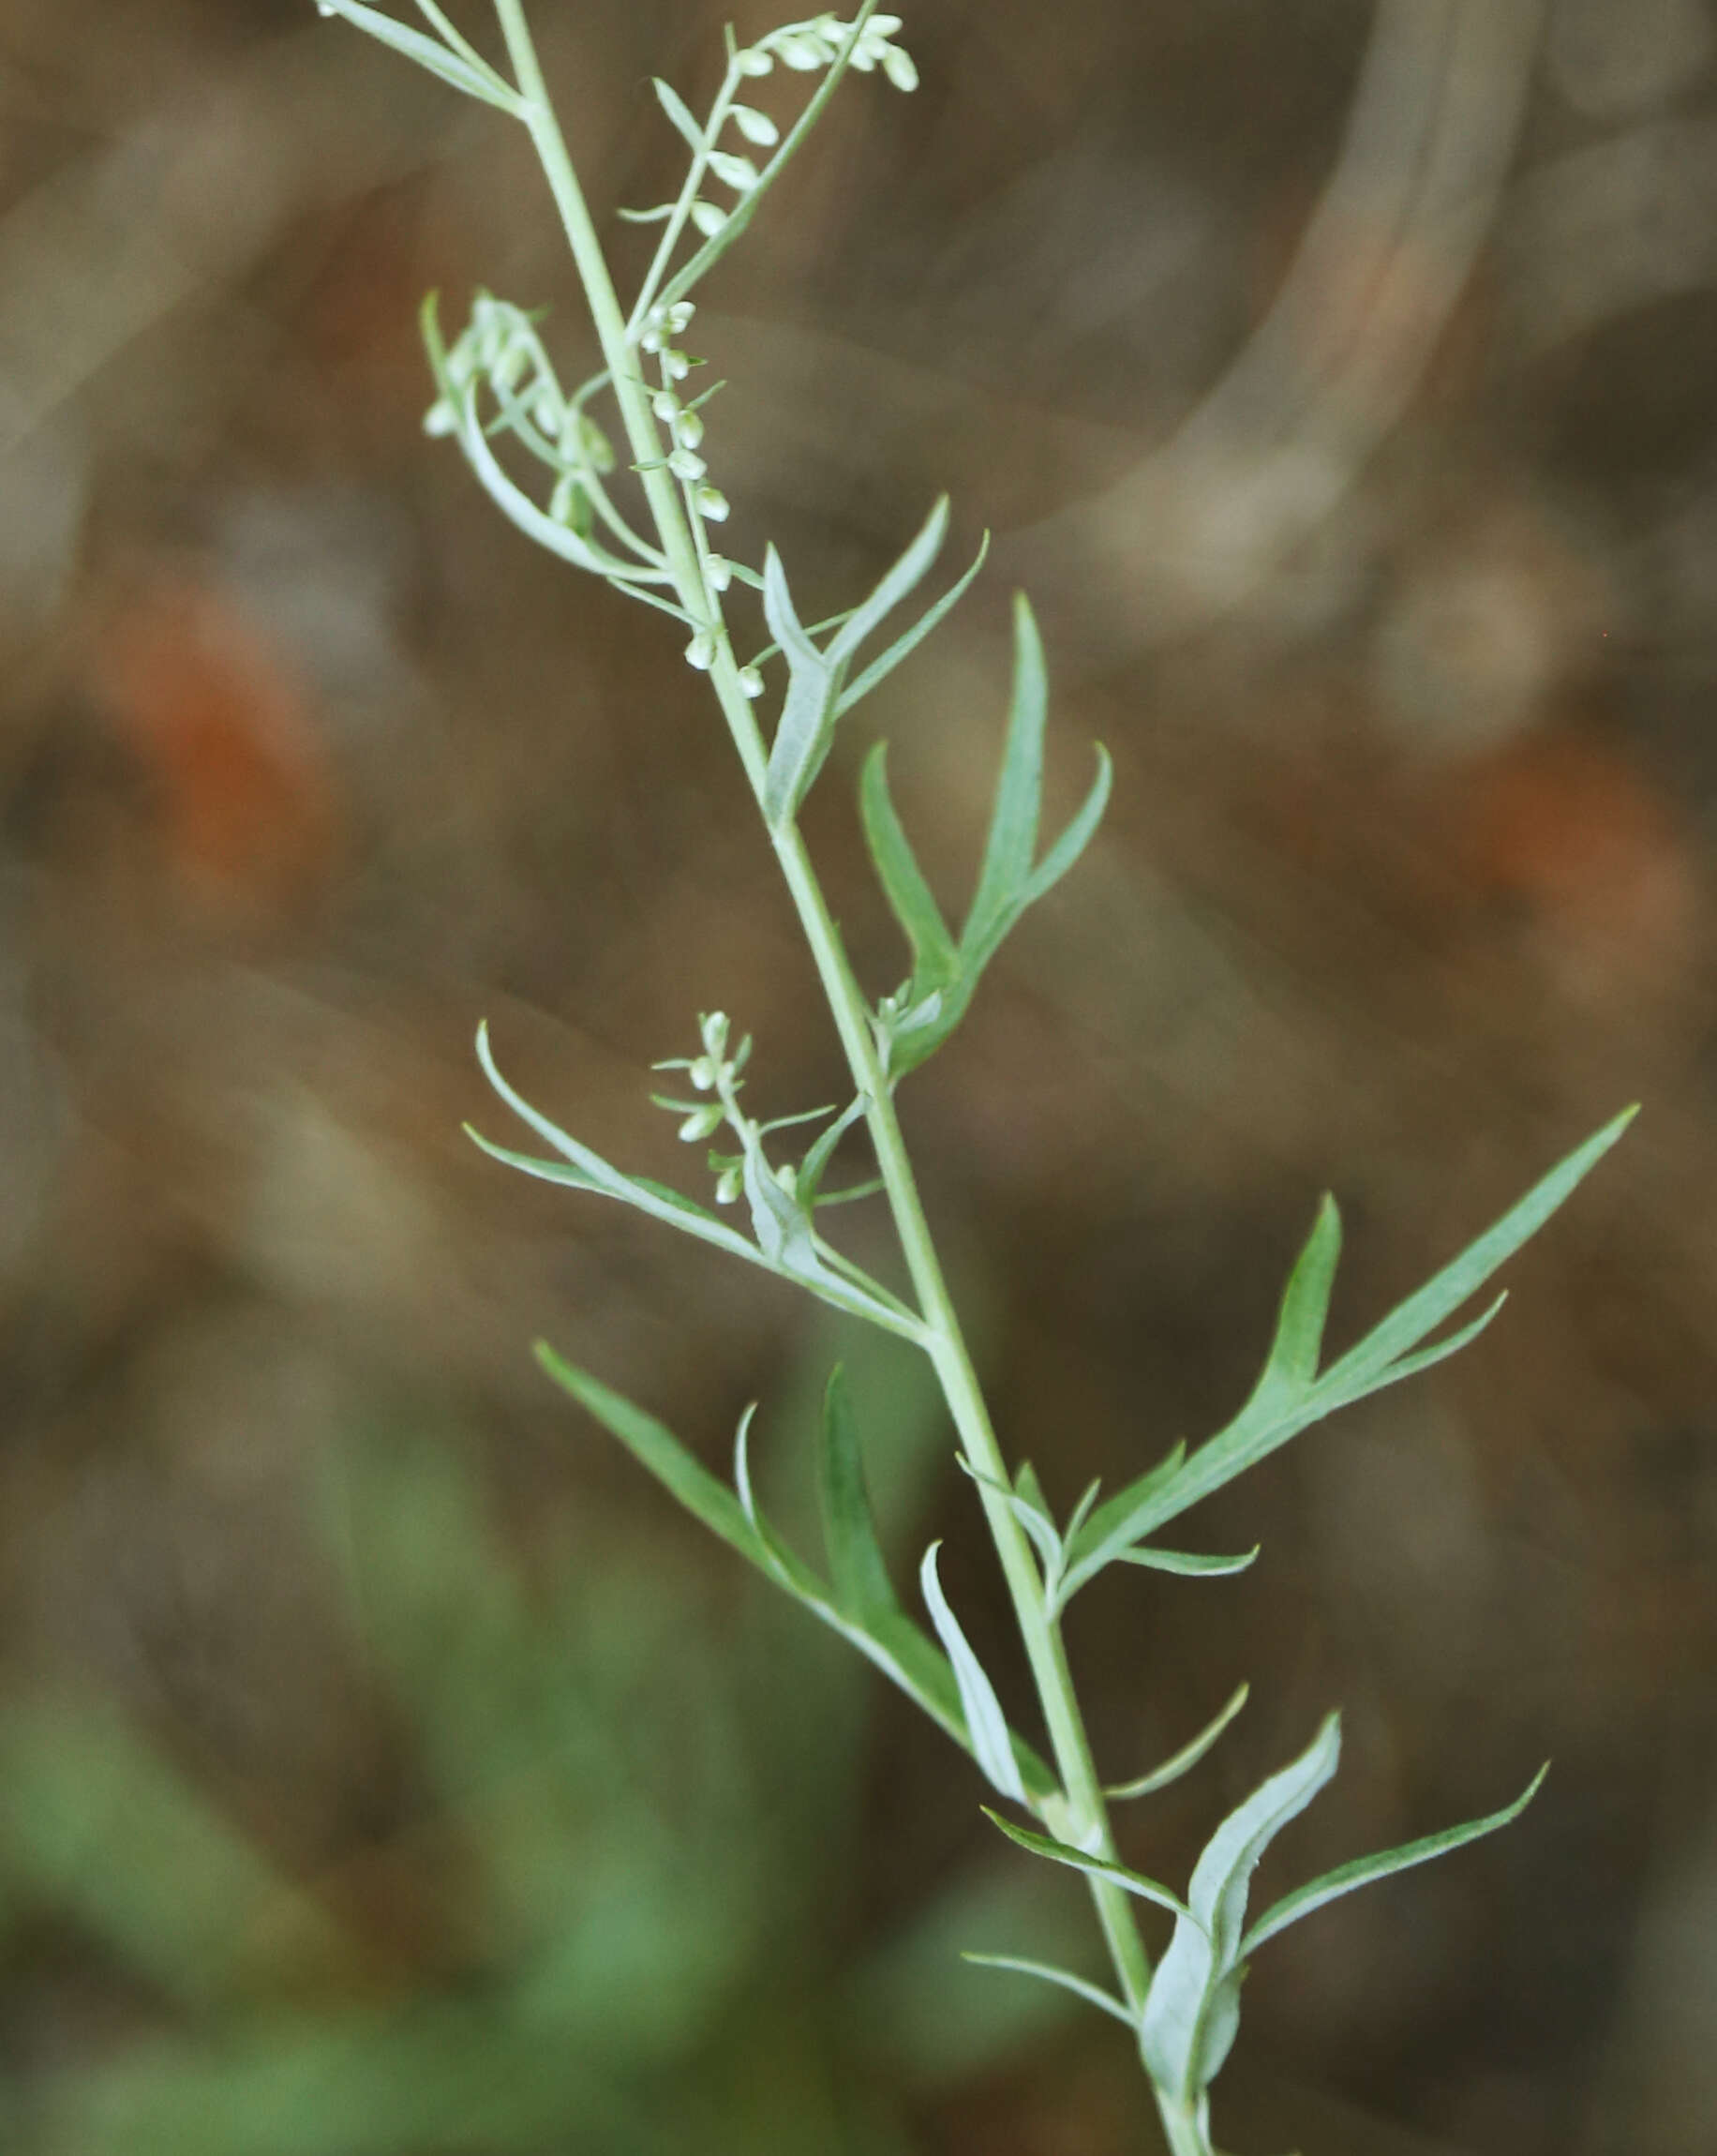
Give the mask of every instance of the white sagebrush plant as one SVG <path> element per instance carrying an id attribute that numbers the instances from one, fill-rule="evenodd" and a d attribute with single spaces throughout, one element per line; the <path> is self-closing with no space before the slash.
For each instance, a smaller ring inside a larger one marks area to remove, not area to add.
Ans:
<path id="1" fill-rule="evenodd" d="M 316 3 L 526 127 L 540 160 L 588 301 L 602 365 L 566 394 L 530 313 L 484 292 L 451 344 L 428 301 L 423 326 L 437 391 L 426 427 L 455 442 L 491 501 L 527 537 L 676 619 L 690 666 L 709 679 L 798 912 L 844 1052 L 854 1093 L 847 1106 L 760 1122 L 740 1102 L 751 1045 L 719 1011 L 700 1016 L 696 1054 L 657 1066 L 684 1075 L 686 1098 L 657 1096 L 688 1144 L 708 1144 L 717 1207 L 732 1205 L 750 1232 L 678 1191 L 617 1170 L 513 1090 L 480 1032 L 477 1054 L 498 1094 L 555 1157 L 522 1155 L 478 1137 L 486 1152 L 533 1175 L 614 1199 L 799 1285 L 826 1303 L 917 1344 L 933 1365 L 1008 1588 L 1050 1742 L 1047 1759 L 1011 1729 L 940 1585 L 933 1545 L 919 1568 L 929 1634 L 897 1598 L 873 1528 L 854 1414 L 838 1369 L 828 1385 L 818 1454 L 829 1580 L 790 1550 L 755 1504 L 741 1421 L 730 1490 L 659 1422 L 543 1345 L 540 1361 L 689 1510 L 896 1683 L 972 1757 L 996 1794 L 1038 1824 L 991 1815 L 1028 1852 L 1086 1874 L 1114 1972 L 1112 1991 L 1035 1961 L 971 1956 L 1069 1988 L 1133 2032 L 1172 2156 L 1212 2156 L 1208 2090 L 1232 2045 L 1248 1958 L 1286 1926 L 1355 1888 L 1444 1853 L 1515 1819 L 1543 1777 L 1498 1812 L 1325 1873 L 1247 1922 L 1250 1877 L 1268 1846 L 1336 1771 L 1338 1717 L 1215 1829 L 1183 1894 L 1117 1861 L 1107 1806 L 1160 1789 L 1202 1759 L 1246 1699 L 1243 1685 L 1200 1735 L 1142 1779 L 1105 1788 L 1095 1766 L 1062 1641 L 1061 1614 L 1080 1589 L 1112 1563 L 1199 1576 L 1241 1570 L 1255 1557 L 1187 1554 L 1156 1539 L 1171 1522 L 1317 1420 L 1456 1353 L 1490 1323 L 1502 1298 L 1452 1332 L 1434 1337 L 1553 1212 L 1622 1132 L 1631 1110 L 1576 1149 L 1441 1272 L 1336 1360 L 1323 1360 L 1322 1333 L 1340 1243 L 1339 1215 L 1327 1196 L 1288 1283 L 1262 1373 L 1235 1420 L 1190 1452 L 1182 1445 L 1104 1503 L 1094 1486 L 1058 1523 L 1029 1464 L 1006 1466 L 922 1209 L 895 1106 L 899 1084 L 955 1030 L 987 964 L 1024 910 L 1072 867 L 1098 824 L 1111 785 L 1107 755 L 1081 811 L 1040 855 L 1038 827 L 1047 691 L 1043 652 L 1028 603 L 1015 598 L 1013 684 L 990 826 L 972 905 L 957 936 L 943 920 L 892 803 L 882 742 L 864 762 L 858 803 L 873 864 L 912 952 L 907 981 L 873 1002 L 855 980 L 797 823 L 842 718 L 904 659 L 963 594 L 983 557 L 879 652 L 859 655 L 933 569 L 947 530 L 943 502 L 871 593 L 846 612 L 807 628 L 775 547 L 754 567 L 726 558 L 710 541 L 729 509 L 704 456 L 709 391 L 687 397 L 692 293 L 743 232 L 849 67 L 910 92 L 918 79 L 893 17 L 868 0 L 850 22 L 828 14 L 784 25 L 742 47 L 729 29 L 725 75 L 703 119 L 664 81 L 654 92 L 690 157 L 673 201 L 619 215 L 663 230 L 631 308 L 622 306 L 545 86 L 521 0 L 492 0 L 507 67 L 491 64 L 431 0 L 413 0 L 422 28 L 356 0 Z M 844 1255 L 822 1232 L 827 1207 L 877 1192 L 887 1200 L 912 1288 L 904 1300 Z M 850 1190 L 824 1188 L 836 1145 L 862 1122 L 874 1158 L 874 1178 Z M 616 500 L 617 452 L 590 408 L 601 397 L 616 410 L 644 515 Z M 769 641 L 742 661 L 728 619 L 739 586 L 756 591 Z M 804 78 L 808 92 L 790 122 L 747 100 L 777 71 Z M 1166 1947 L 1154 1959 L 1139 1924 L 1141 1901 L 1173 1919 Z M 797 1160 L 775 1134 L 822 1126 Z"/>

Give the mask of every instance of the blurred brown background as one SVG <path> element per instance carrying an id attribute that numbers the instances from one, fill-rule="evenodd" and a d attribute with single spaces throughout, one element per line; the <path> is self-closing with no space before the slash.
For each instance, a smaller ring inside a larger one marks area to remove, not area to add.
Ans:
<path id="1" fill-rule="evenodd" d="M 911 1714 L 773 1609 L 539 1377 L 528 1343 L 545 1333 L 717 1459 L 751 1397 L 786 1516 L 801 1515 L 815 1389 L 844 1352 L 880 1456 L 903 1577 L 933 1532 L 973 1634 L 1020 1693 L 970 1495 L 914 1370 L 707 1251 L 483 1161 L 459 1121 L 513 1137 L 472 1068 L 480 1016 L 521 1086 L 612 1159 L 697 1187 L 644 1075 L 718 1005 L 758 1038 L 753 1098 L 778 1114 L 840 1096 L 836 1052 L 719 724 L 662 624 L 530 550 L 422 429 L 421 292 L 545 302 L 567 381 L 592 348 L 523 137 L 293 0 L 4 0 L 0 60 L 0 2139 L 32 2156 L 748 2149 L 1103 2156 L 1157 2146 L 1125 2038 L 952 1955 L 1082 1937 L 1080 1908 L 990 1843 L 973 1778 Z M 879 992 L 903 966 L 858 844 L 851 779 L 876 730 L 950 906 L 970 876 L 1006 700 L 1006 590 L 1030 584 L 1055 669 L 1051 793 L 1073 803 L 1103 738 L 1118 784 L 1099 842 L 1003 954 L 963 1034 L 907 1091 L 907 1122 L 1005 1427 L 1061 1504 L 1218 1426 L 1252 1377 L 1285 1270 L 1326 1186 L 1349 1222 L 1335 1330 L 1351 1338 L 1627 1099 L 1646 1109 L 1621 1150 L 1512 1270 L 1508 1312 L 1467 1357 L 1312 1434 L 1195 1519 L 1200 1548 L 1264 1548 L 1239 1582 L 1106 1578 L 1070 1626 L 1102 1762 L 1118 1778 L 1176 1746 L 1247 1676 L 1253 1703 L 1212 1761 L 1124 1825 L 1130 1860 L 1176 1879 L 1220 1810 L 1346 1706 L 1343 1774 L 1270 1864 L 1264 1887 L 1502 1803 L 1552 1754 L 1546 1790 L 1508 1836 L 1309 1921 L 1262 1955 L 1216 2110 L 1225 2147 L 1455 2156 L 1701 2156 L 1717 2144 L 1717 1015 L 1711 958 L 1717 808 L 1717 18 L 1704 0 L 947 0 L 907 17 L 920 92 L 853 78 L 791 184 L 706 291 L 692 343 L 726 378 L 706 445 L 741 560 L 777 539 L 804 594 L 850 599 L 949 490 L 963 549 L 994 528 L 993 570 L 946 632 L 856 720 L 809 816 L 850 945 Z M 700 101 L 719 78 L 719 9 L 539 0 L 532 15 L 593 203 L 655 202 L 679 177 L 650 73 Z"/>

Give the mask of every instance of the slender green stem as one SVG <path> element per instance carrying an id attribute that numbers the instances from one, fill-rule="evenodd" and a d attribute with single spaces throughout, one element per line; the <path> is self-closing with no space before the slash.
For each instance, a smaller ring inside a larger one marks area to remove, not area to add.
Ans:
<path id="1" fill-rule="evenodd" d="M 1207 2131 L 1193 2107 L 1183 2104 L 1158 2089 L 1157 2094 L 1158 2113 L 1172 2156 L 1210 2156 Z"/>
<path id="2" fill-rule="evenodd" d="M 753 791 L 761 801 L 767 757 L 760 732 L 674 482 L 661 466 L 662 447 L 618 296 L 546 89 L 520 0 L 494 0 L 522 99 L 522 114 L 542 163 L 577 268 L 679 603 L 715 638 L 711 680 Z M 775 851 L 808 942 L 859 1096 L 896 1228 L 928 1334 L 926 1344 L 965 1454 L 981 1474 L 1006 1486 L 1008 1475 L 927 1222 L 889 1088 L 869 1025 L 868 1011 L 798 829 L 790 826 L 774 837 Z M 1056 1624 L 1045 1610 L 1041 1580 L 1028 1538 L 999 1491 L 978 1485 L 1045 1718 L 1063 1794 L 1043 1809 L 1052 1832 L 1091 1853 L 1114 1853 L 1105 1804 Z M 1107 1882 L 1094 1881 L 1092 1891 L 1116 1973 L 1132 2008 L 1142 2004 L 1150 1969 L 1127 1895 Z"/>

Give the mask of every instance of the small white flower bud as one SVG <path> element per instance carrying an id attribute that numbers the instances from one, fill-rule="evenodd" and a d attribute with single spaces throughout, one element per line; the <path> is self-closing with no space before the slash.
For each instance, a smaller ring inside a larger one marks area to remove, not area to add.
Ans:
<path id="1" fill-rule="evenodd" d="M 699 1016 L 700 1036 L 705 1051 L 710 1057 L 719 1059 L 724 1055 L 730 1029 L 730 1021 L 724 1012 L 718 1011 Z"/>
<path id="2" fill-rule="evenodd" d="M 754 144 L 765 147 L 773 146 L 779 140 L 779 128 L 769 115 L 754 108 L 737 103 L 731 109 L 731 119 L 745 138 Z"/>
<path id="3" fill-rule="evenodd" d="M 714 639 L 708 631 L 699 631 L 686 647 L 684 655 L 688 665 L 697 671 L 707 671 L 711 665 L 714 653 Z"/>
<path id="4" fill-rule="evenodd" d="M 666 459 L 667 469 L 679 479 L 688 485 L 703 478 L 708 469 L 706 462 L 690 448 L 682 447 L 676 449 Z"/>
<path id="5" fill-rule="evenodd" d="M 727 214 L 713 203 L 700 200 L 693 203 L 690 212 L 691 222 L 707 237 L 712 237 L 724 228 L 727 221 Z"/>
<path id="6" fill-rule="evenodd" d="M 679 401 L 671 390 L 664 388 L 656 391 L 651 399 L 651 409 L 654 415 L 659 421 L 667 424 L 675 422 L 680 414 Z"/>
<path id="7" fill-rule="evenodd" d="M 755 700 L 763 695 L 765 685 L 763 676 L 755 666 L 746 666 L 739 670 L 738 682 L 742 694 L 749 699 Z"/>
<path id="8" fill-rule="evenodd" d="M 753 78 L 760 78 L 772 72 L 774 62 L 770 53 L 759 48 L 751 48 L 739 52 L 736 57 L 737 67 L 742 75 Z"/>
<path id="9" fill-rule="evenodd" d="M 721 522 L 726 519 L 730 512 L 730 505 L 725 496 L 712 485 L 704 484 L 697 487 L 694 499 L 699 513 L 709 521 Z"/>
<path id="10" fill-rule="evenodd" d="M 453 435 L 457 430 L 457 419 L 450 400 L 442 398 L 430 407 L 425 416 L 423 424 L 425 433 L 430 437 L 441 438 Z M 328 12 L 335 12 L 331 7 Z"/>
<path id="11" fill-rule="evenodd" d="M 741 1187 L 741 1170 L 739 1164 L 732 1164 L 723 1170 L 717 1183 L 714 1194 L 717 1205 L 729 1205 L 735 1202 L 739 1194 Z"/>
<path id="12" fill-rule="evenodd" d="M 705 427 L 701 415 L 693 411 L 682 411 L 674 417 L 673 424 L 679 443 L 689 450 L 695 450 L 704 439 Z"/>
<path id="13" fill-rule="evenodd" d="M 694 1060 L 688 1067 L 688 1076 L 694 1089 L 707 1092 L 712 1089 L 716 1082 L 716 1059 L 708 1055 Z"/>
<path id="14" fill-rule="evenodd" d="M 684 352 L 671 348 L 664 348 L 660 355 L 664 374 L 670 381 L 682 381 L 690 371 L 690 360 Z"/>
<path id="15" fill-rule="evenodd" d="M 717 554 L 710 554 L 706 558 L 705 564 L 706 580 L 710 590 L 717 594 L 726 592 L 732 582 L 732 565 L 726 559 Z"/>
<path id="16" fill-rule="evenodd" d="M 721 1127 L 724 1113 L 719 1102 L 713 1102 L 687 1115 L 679 1128 L 678 1136 L 682 1142 L 700 1142 L 709 1137 Z"/>

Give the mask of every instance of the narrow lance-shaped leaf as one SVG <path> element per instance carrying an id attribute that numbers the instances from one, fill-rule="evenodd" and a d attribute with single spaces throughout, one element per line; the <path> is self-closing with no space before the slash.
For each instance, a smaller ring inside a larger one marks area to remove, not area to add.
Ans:
<path id="1" fill-rule="evenodd" d="M 994 922 L 1008 910 L 1030 874 L 1036 850 L 1040 808 L 1048 689 L 1042 641 L 1025 594 L 1015 593 L 1013 610 L 1014 653 L 1012 684 L 1004 752 L 978 880 L 963 940 L 981 946 Z"/>
<path id="2" fill-rule="evenodd" d="M 921 530 L 864 601 L 853 612 L 829 646 L 829 659 L 836 666 L 844 668 L 865 639 L 927 575 L 945 541 L 948 518 L 948 501 L 946 495 L 938 499 Z"/>
<path id="3" fill-rule="evenodd" d="M 1076 864 L 1098 828 L 1112 789 L 1112 762 L 1104 744 L 1097 743 L 1097 775 L 1080 809 L 1029 876 L 1021 894 L 1020 911 L 1040 900 Z"/>
<path id="4" fill-rule="evenodd" d="M 1548 1771 L 1547 1761 L 1517 1799 L 1491 1815 L 1341 1865 L 1277 1901 L 1247 1934 L 1240 1952 L 1247 1957 L 1264 1942 L 1312 1911 L 1364 1886 L 1427 1862 L 1498 1831 L 1515 1821 L 1535 1796 Z"/>
<path id="5" fill-rule="evenodd" d="M 382 44 L 404 55 L 450 86 L 505 111 L 516 113 L 520 107 L 516 93 L 486 64 L 479 66 L 449 49 L 440 39 L 411 28 L 359 0 L 318 0 L 322 12 L 336 15 Z"/>
<path id="6" fill-rule="evenodd" d="M 1341 1248 L 1341 1222 L 1335 1198 L 1326 1192 L 1321 1203 L 1312 1233 L 1294 1265 L 1281 1301 L 1276 1332 L 1260 1387 L 1272 1384 L 1306 1386 L 1316 1379 L 1334 1280 Z"/>
<path id="7" fill-rule="evenodd" d="M 1209 1751 L 1247 1702 L 1250 1687 L 1243 1682 L 1214 1718 L 1191 1741 L 1153 1770 L 1130 1782 L 1107 1788 L 1104 1794 L 1113 1801 L 1127 1801 L 1156 1793 L 1190 1771 Z"/>
<path id="8" fill-rule="evenodd" d="M 1125 1550 L 1230 1481 L 1316 1421 L 1376 1391 L 1417 1374 L 1469 1344 L 1494 1317 L 1501 1299 L 1453 1334 L 1422 1349 L 1417 1344 L 1481 1288 L 1564 1201 L 1618 1140 L 1636 1111 L 1630 1108 L 1560 1162 L 1491 1228 L 1310 1384 L 1291 1374 L 1303 1367 L 1313 1322 L 1321 1325 L 1321 1310 L 1338 1246 L 1333 1206 L 1320 1215 L 1289 1284 L 1265 1371 L 1239 1416 L 1192 1454 L 1166 1487 L 1154 1474 L 1126 1488 L 1097 1508 L 1078 1535 L 1061 1595 L 1064 1602 Z"/>
<path id="9" fill-rule="evenodd" d="M 1075 1869 L 1093 1879 L 1110 1883 L 1176 1914 L 1179 1919 L 1191 1918 L 1187 1903 L 1161 1883 L 1110 1858 L 1095 1855 L 1015 1824 L 985 1806 L 986 1815 L 1011 1840 L 1030 1853 Z"/>
<path id="10" fill-rule="evenodd" d="M 506 1104 L 562 1156 L 567 1165 L 512 1151 L 467 1126 L 468 1136 L 491 1158 L 539 1179 L 610 1197 L 776 1274 L 794 1280 L 828 1304 L 916 1342 L 924 1337 L 921 1321 L 884 1287 L 854 1271 L 844 1279 L 820 1257 L 807 1221 L 769 1172 L 757 1145 L 747 1146 L 744 1175 L 754 1224 L 761 1220 L 769 1241 L 752 1242 L 695 1203 L 647 1178 L 628 1177 L 540 1113 L 506 1082 L 494 1063 L 485 1026 L 479 1030 L 476 1052 L 486 1077 Z"/>
<path id="11" fill-rule="evenodd" d="M 821 1582 L 763 1518 L 752 1499 L 749 1505 L 705 1468 L 662 1423 L 540 1342 L 535 1353 L 544 1370 L 611 1432 L 673 1497 L 815 1617 L 850 1642 L 965 1750 L 973 1753 L 962 1695 L 948 1659 L 898 1607 L 868 1627 L 842 1610 Z M 1009 1749 L 1031 1802 L 1044 1803 L 1056 1786 L 1045 1762 L 1018 1738 L 1011 1738 Z"/>
<path id="12" fill-rule="evenodd" d="M 824 1401 L 819 1455 L 819 1486 L 825 1538 L 836 1598 L 843 1610 L 869 1627 L 899 1611 L 899 1606 L 879 1544 L 866 1483 L 856 1419 L 843 1369 L 837 1365 L 829 1379 Z"/>
<path id="13" fill-rule="evenodd" d="M 1229 2053 L 1238 2024 L 1242 1934 L 1250 1879 L 1266 1848 L 1286 1824 L 1300 1814 L 1335 1773 L 1339 1755 L 1339 1717 L 1329 1716 L 1304 1755 L 1262 1785 L 1217 1830 L 1197 1863 L 1190 1884 L 1187 1913 L 1178 1920 L 1170 1946 L 1153 1977 L 1141 2021 L 1141 2047 L 1148 2071 L 1162 2087 L 1184 2103 L 1192 2101 L 1212 2081 Z"/>
<path id="14" fill-rule="evenodd" d="M 887 780 L 887 741 L 878 741 L 866 756 L 860 782 L 860 813 L 866 841 L 885 893 L 912 951 L 914 999 L 952 981 L 960 968 L 956 948 L 893 806 Z"/>
<path id="15" fill-rule="evenodd" d="M 1259 1554 L 1260 1547 L 1255 1545 L 1251 1550 L 1234 1555 L 1196 1553 L 1163 1550 L 1151 1546 L 1136 1546 L 1121 1552 L 1117 1561 L 1181 1577 L 1228 1577 L 1248 1569 Z"/>
<path id="16" fill-rule="evenodd" d="M 1095 1984 L 1053 1965 L 1010 1955 L 963 1951 L 961 1958 L 971 1965 L 1017 1973 L 1044 1981 L 1072 1993 L 1131 2027 L 1134 2018 L 1123 2002 Z"/>
<path id="17" fill-rule="evenodd" d="M 938 626 L 964 594 L 982 569 L 991 543 L 986 532 L 973 562 L 955 583 L 844 690 L 837 702 L 837 715 L 842 715 L 869 695 Z"/>
<path id="18" fill-rule="evenodd" d="M 1546 1221 L 1620 1137 L 1638 1111 L 1631 1105 L 1555 1167 L 1506 1214 L 1423 1288 L 1406 1301 L 1325 1373 L 1325 1382 L 1339 1391 L 1361 1383 L 1390 1366 L 1456 1311 Z"/>
<path id="19" fill-rule="evenodd" d="M 765 556 L 763 606 L 768 624 L 789 666 L 788 688 L 766 770 L 761 806 L 770 829 L 778 833 L 794 816 L 824 757 L 833 728 L 833 702 L 838 684 L 834 668 L 800 625 L 778 552 L 771 544 Z"/>
<path id="20" fill-rule="evenodd" d="M 935 1630 L 951 1665 L 958 1688 L 973 1753 L 983 1772 L 1001 1794 L 1023 1804 L 1027 1800 L 1005 1720 L 992 1684 L 949 1608 L 939 1581 L 936 1563 L 939 1542 L 928 1547 L 920 1569 L 920 1587 Z"/>
<path id="21" fill-rule="evenodd" d="M 706 148 L 704 132 L 684 102 L 666 82 L 659 78 L 652 78 L 653 88 L 664 112 L 695 156 Z"/>
<path id="22" fill-rule="evenodd" d="M 814 1212 L 820 1193 L 822 1179 L 831 1158 L 842 1138 L 863 1116 L 864 1101 L 861 1096 L 856 1098 L 829 1125 L 810 1146 L 800 1165 L 795 1185 L 795 1196 L 801 1209 L 808 1214 Z"/>

